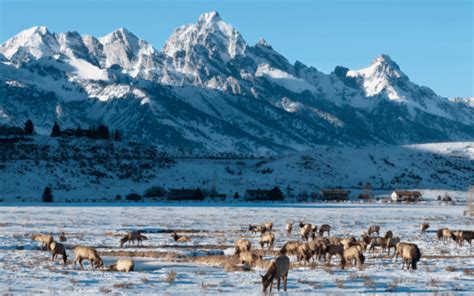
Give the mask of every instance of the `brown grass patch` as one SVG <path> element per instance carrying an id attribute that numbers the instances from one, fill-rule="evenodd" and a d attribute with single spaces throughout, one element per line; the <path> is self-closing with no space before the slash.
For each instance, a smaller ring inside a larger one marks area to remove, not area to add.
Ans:
<path id="1" fill-rule="evenodd" d="M 165 277 L 164 281 L 171 285 L 172 284 L 173 284 L 176 278 L 177 274 L 175 271 L 171 271 L 167 273 Z"/>
<path id="2" fill-rule="evenodd" d="M 99 290 L 100 292 L 104 294 L 108 294 L 112 292 L 113 291 L 109 288 L 105 287 L 101 287 Z"/>
<path id="3" fill-rule="evenodd" d="M 133 283 L 126 282 L 124 283 L 117 283 L 113 285 L 114 288 L 129 289 L 133 288 Z"/>

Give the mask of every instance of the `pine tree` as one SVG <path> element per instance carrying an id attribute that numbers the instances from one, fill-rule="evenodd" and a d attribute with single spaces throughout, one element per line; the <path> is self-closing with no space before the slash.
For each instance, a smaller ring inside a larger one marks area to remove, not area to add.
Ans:
<path id="1" fill-rule="evenodd" d="M 59 137 L 61 135 L 61 131 L 59 126 L 57 122 L 55 122 L 52 129 L 51 136 L 52 137 Z"/>
<path id="2" fill-rule="evenodd" d="M 52 202 L 53 200 L 52 190 L 48 185 L 44 190 L 42 196 L 42 201 L 45 202 Z"/>
<path id="3" fill-rule="evenodd" d="M 29 119 L 25 122 L 24 131 L 26 135 L 32 135 L 34 132 L 34 127 L 33 122 Z"/>

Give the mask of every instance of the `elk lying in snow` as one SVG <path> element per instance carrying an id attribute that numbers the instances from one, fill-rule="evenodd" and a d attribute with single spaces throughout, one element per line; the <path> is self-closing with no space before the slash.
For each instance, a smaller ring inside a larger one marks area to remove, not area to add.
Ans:
<path id="1" fill-rule="evenodd" d="M 361 268 L 365 260 L 365 258 L 362 251 L 359 247 L 360 246 L 351 246 L 343 250 L 343 254 L 341 260 L 341 266 L 343 270 L 348 262 L 352 264 L 353 260 L 357 262 L 358 267 Z"/>
<path id="2" fill-rule="evenodd" d="M 61 232 L 60 236 L 59 237 L 60 242 L 65 242 L 67 240 L 66 236 L 64 232 Z"/>
<path id="3" fill-rule="evenodd" d="M 84 269 L 82 262 L 82 260 L 89 260 L 90 264 L 91 265 L 93 269 L 99 268 L 103 266 L 103 262 L 102 260 L 95 249 L 89 247 L 79 246 L 75 248 L 75 254 L 74 269 L 76 265 L 76 262 L 79 262 L 81 269 Z"/>
<path id="4" fill-rule="evenodd" d="M 239 254 L 239 260 L 240 260 L 242 264 L 246 264 L 252 267 L 254 267 L 258 261 L 264 260 L 262 256 L 250 251 L 244 251 Z"/>
<path id="5" fill-rule="evenodd" d="M 370 227 L 369 225 L 368 231 L 368 235 L 371 236 L 372 236 L 373 233 L 377 233 L 378 236 L 380 231 L 380 226 L 378 225 L 371 225 Z"/>
<path id="6" fill-rule="evenodd" d="M 330 236 L 330 232 L 331 226 L 327 224 L 322 224 L 319 229 L 319 235 L 322 236 L 323 236 L 326 231 L 328 234 L 328 236 Z"/>
<path id="7" fill-rule="evenodd" d="M 263 233 L 260 239 L 260 243 L 262 250 L 266 244 L 268 246 L 268 250 L 270 250 L 273 246 L 275 238 L 275 235 L 272 233 Z"/>
<path id="8" fill-rule="evenodd" d="M 53 241 L 53 242 L 50 243 L 49 248 L 51 252 L 52 256 L 52 261 L 54 261 L 58 255 L 62 255 L 63 263 L 66 264 L 67 262 L 67 257 L 66 250 L 63 244 L 59 243 Z"/>
<path id="9" fill-rule="evenodd" d="M 238 239 L 235 243 L 235 254 L 237 255 L 242 252 L 250 251 L 251 249 L 251 243 L 249 240 L 245 239 Z"/>
<path id="10" fill-rule="evenodd" d="M 46 234 L 34 234 L 32 237 L 32 239 L 36 241 L 41 243 L 41 249 L 44 250 L 48 250 L 48 249 L 50 245 L 54 240 L 52 235 Z"/>
<path id="11" fill-rule="evenodd" d="M 396 246 L 400 241 L 400 237 L 395 237 L 387 240 L 386 245 L 387 251 L 389 256 L 390 254 L 390 249 L 394 248 L 394 252 L 396 250 Z"/>
<path id="12" fill-rule="evenodd" d="M 297 254 L 297 249 L 298 247 L 301 243 L 297 241 L 287 241 L 283 246 L 280 251 L 281 254 L 288 255 L 293 255 Z"/>
<path id="13" fill-rule="evenodd" d="M 403 269 L 406 263 L 407 269 L 411 268 L 410 267 L 410 264 L 412 269 L 417 269 L 417 263 L 420 259 L 421 257 L 421 253 L 417 245 L 416 244 L 400 242 L 396 245 L 395 258 L 395 262 L 399 255 L 400 256 L 401 256 L 403 261 L 402 268 Z"/>
<path id="14" fill-rule="evenodd" d="M 301 239 L 305 241 L 308 241 L 309 235 L 311 231 L 311 224 L 307 224 L 300 228 L 300 231 Z"/>
<path id="15" fill-rule="evenodd" d="M 420 226 L 421 232 L 424 233 L 425 233 L 425 231 L 431 226 L 427 223 L 422 223 Z"/>
<path id="16" fill-rule="evenodd" d="M 178 235 L 175 230 L 171 235 L 175 242 L 190 242 L 191 240 L 188 236 L 184 235 Z"/>
<path id="17" fill-rule="evenodd" d="M 267 292 L 266 291 L 270 286 L 270 293 L 273 287 L 273 279 L 276 278 L 277 280 L 277 284 L 278 292 L 280 289 L 280 284 L 281 278 L 283 281 L 283 288 L 285 292 L 287 289 L 287 282 L 288 274 L 290 263 L 290 261 L 288 257 L 284 255 L 280 255 L 278 258 L 273 259 L 268 270 L 265 275 L 261 275 L 262 280 L 263 292 Z"/>
<path id="18" fill-rule="evenodd" d="M 389 231 L 386 232 L 383 238 L 386 239 L 393 238 L 393 232 L 389 230 Z"/>
<path id="19" fill-rule="evenodd" d="M 132 242 L 134 245 L 135 241 L 136 240 L 137 240 L 137 244 L 139 247 L 140 243 L 143 247 L 143 240 L 147 240 L 148 238 L 147 236 L 140 234 L 142 233 L 138 231 L 134 231 L 126 234 L 120 241 L 120 247 L 124 247 L 122 246 L 127 242 Z"/>
<path id="20" fill-rule="evenodd" d="M 129 272 L 134 270 L 134 262 L 130 259 L 124 259 L 120 258 L 122 259 L 118 259 L 116 263 L 112 265 L 109 266 L 109 271 L 125 272 Z"/>
<path id="21" fill-rule="evenodd" d="M 293 223 L 289 222 L 288 223 L 287 221 L 286 226 L 287 235 L 290 236 L 293 228 Z"/>

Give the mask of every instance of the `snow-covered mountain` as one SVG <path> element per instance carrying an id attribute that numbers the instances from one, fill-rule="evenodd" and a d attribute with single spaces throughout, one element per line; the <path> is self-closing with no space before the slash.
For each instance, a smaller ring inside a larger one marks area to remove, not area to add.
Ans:
<path id="1" fill-rule="evenodd" d="M 401 144 L 474 139 L 474 110 L 470 106 L 438 96 L 431 89 L 414 84 L 388 55 L 380 55 L 366 69 L 352 70 L 339 66 L 328 75 L 298 61 L 292 64 L 263 39 L 251 46 L 237 30 L 223 21 L 217 11 L 202 14 L 196 23 L 183 26 L 175 30 L 160 51 L 123 28 L 100 38 L 80 34 L 76 32 L 52 33 L 45 27 L 35 27 L 21 32 L 0 46 L 0 124 L 22 125 L 27 118 L 31 118 L 40 132 L 47 133 L 55 120 L 65 127 L 88 126 L 106 122 L 113 129 L 120 129 L 126 139 L 157 144 L 170 150 L 198 153 L 235 152 L 249 154 L 260 154 L 307 150 L 322 145 L 334 145 Z"/>

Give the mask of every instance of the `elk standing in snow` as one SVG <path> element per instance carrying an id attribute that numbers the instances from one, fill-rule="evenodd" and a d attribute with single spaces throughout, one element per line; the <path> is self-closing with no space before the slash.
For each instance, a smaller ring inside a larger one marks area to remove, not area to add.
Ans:
<path id="1" fill-rule="evenodd" d="M 319 229 L 319 235 L 322 236 L 323 236 L 326 231 L 328 234 L 328 236 L 330 236 L 330 232 L 331 226 L 328 224 L 322 224 Z"/>
<path id="2" fill-rule="evenodd" d="M 91 265 L 93 269 L 99 268 L 103 266 L 103 262 L 101 258 L 96 250 L 89 247 L 79 246 L 75 248 L 75 254 L 74 269 L 78 261 L 80 265 L 82 270 L 84 269 L 82 262 L 82 260 L 89 260 L 90 264 Z"/>
<path id="3" fill-rule="evenodd" d="M 260 244 L 263 250 L 264 248 L 264 246 L 266 245 L 268 246 L 268 250 L 271 250 L 273 246 L 275 238 L 275 235 L 272 233 L 263 233 L 260 239 Z"/>
<path id="4" fill-rule="evenodd" d="M 251 249 L 251 243 L 249 240 L 245 239 L 238 239 L 235 243 L 235 254 L 237 255 L 242 252 L 250 251 Z"/>
<path id="5" fill-rule="evenodd" d="M 289 272 L 290 261 L 288 257 L 284 255 L 280 255 L 278 258 L 273 259 L 268 270 L 265 275 L 261 275 L 262 280 L 263 292 L 265 293 L 269 286 L 271 293 L 273 286 L 273 279 L 276 278 L 277 280 L 277 287 L 279 292 L 281 279 L 283 280 L 283 290 L 286 292 L 287 288 L 288 270 Z"/>
<path id="6" fill-rule="evenodd" d="M 417 245 L 415 244 L 401 242 L 397 244 L 395 254 L 395 262 L 399 255 L 400 256 L 401 256 L 403 261 L 402 268 L 402 270 L 406 264 L 408 270 L 409 268 L 410 270 L 410 264 L 412 269 L 417 269 L 417 263 L 420 259 L 421 257 L 421 253 Z"/>
<path id="7" fill-rule="evenodd" d="M 148 238 L 147 236 L 140 234 L 142 233 L 138 231 L 134 231 L 126 234 L 120 241 L 120 247 L 122 248 L 125 243 L 128 242 L 130 243 L 131 241 L 134 245 L 135 240 L 137 240 L 137 245 L 140 246 L 140 243 L 143 247 L 143 240 L 147 240 Z"/>
<path id="8" fill-rule="evenodd" d="M 431 226 L 427 223 L 422 223 L 420 226 L 421 232 L 423 233 L 427 232 L 425 231 Z"/>
<path id="9" fill-rule="evenodd" d="M 48 249 L 50 245 L 54 240 L 52 235 L 48 234 L 34 234 L 32 237 L 32 239 L 36 241 L 41 243 L 41 249 L 44 250 L 48 250 Z"/>
<path id="10" fill-rule="evenodd" d="M 54 261 L 58 255 L 62 255 L 63 263 L 66 264 L 67 262 L 67 257 L 66 250 L 63 244 L 59 243 L 53 241 L 53 242 L 50 243 L 49 248 L 51 252 L 52 256 L 52 261 Z"/>
<path id="11" fill-rule="evenodd" d="M 371 225 L 370 227 L 369 225 L 368 231 L 368 235 L 371 236 L 372 236 L 373 233 L 377 233 L 378 236 L 380 231 L 380 226 L 378 225 Z"/>

